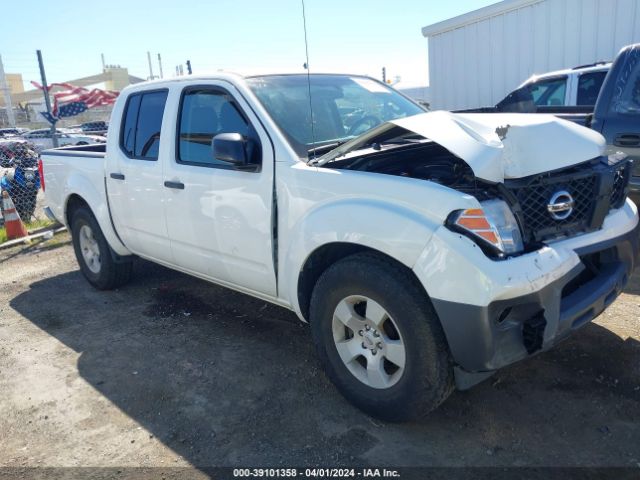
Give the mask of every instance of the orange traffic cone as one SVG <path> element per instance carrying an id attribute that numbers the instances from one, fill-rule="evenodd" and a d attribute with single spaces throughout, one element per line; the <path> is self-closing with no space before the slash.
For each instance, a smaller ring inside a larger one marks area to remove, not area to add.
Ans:
<path id="1" fill-rule="evenodd" d="M 6 233 L 9 240 L 16 239 L 28 236 L 28 233 L 16 210 L 15 205 L 6 191 L 2 191 L 2 196 L 4 215 Z"/>

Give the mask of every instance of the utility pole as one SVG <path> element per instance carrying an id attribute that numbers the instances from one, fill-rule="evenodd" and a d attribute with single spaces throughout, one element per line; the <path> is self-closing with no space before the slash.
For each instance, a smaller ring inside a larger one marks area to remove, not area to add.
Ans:
<path id="1" fill-rule="evenodd" d="M 149 68 L 150 75 L 149 80 L 153 80 L 155 78 L 154 75 L 152 65 L 151 56 L 149 51 L 147 52 Z"/>
<path id="2" fill-rule="evenodd" d="M 52 112 L 47 81 L 41 52 L 40 50 L 37 50 L 37 55 L 39 66 L 42 84 L 46 107 L 48 112 L 50 116 L 52 116 Z M 53 144 L 54 149 L 58 147 L 58 140 L 56 134 L 56 128 L 55 126 L 56 122 L 54 121 L 51 125 L 51 132 Z"/>
<path id="3" fill-rule="evenodd" d="M 101 53 L 101 57 L 103 72 L 106 70 L 105 58 L 104 53 Z"/>
<path id="4" fill-rule="evenodd" d="M 190 60 L 186 60 L 186 64 L 188 73 L 190 76 L 192 73 L 192 69 Z"/>
<path id="5" fill-rule="evenodd" d="M 387 84 L 386 73 L 386 67 L 382 67 L 382 79 L 383 83 Z"/>
<path id="6" fill-rule="evenodd" d="M 183 76 L 184 72 L 183 74 L 183 67 L 181 63 L 178 67 L 179 71 L 179 76 Z"/>
<path id="7" fill-rule="evenodd" d="M 6 80 L 3 64 L 1 56 L 0 57 L 0 88 L 4 94 L 5 104 L 5 110 L 6 108 L 8 122 L 10 127 L 15 127 L 15 117 L 14 115 L 11 97 L 11 92 Z"/>
<path id="8" fill-rule="evenodd" d="M 163 76 L 162 62 L 160 53 L 157 54 L 159 68 L 160 77 L 162 80 Z"/>

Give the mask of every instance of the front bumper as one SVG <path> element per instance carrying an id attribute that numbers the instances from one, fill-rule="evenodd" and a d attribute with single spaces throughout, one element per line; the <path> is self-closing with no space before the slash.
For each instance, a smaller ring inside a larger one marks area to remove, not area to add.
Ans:
<path id="1" fill-rule="evenodd" d="M 456 375 L 459 388 L 466 388 L 483 379 L 488 373 L 539 352 L 547 350 L 574 331 L 595 318 L 616 299 L 626 284 L 638 260 L 640 244 L 640 223 L 636 221 L 634 228 L 607 238 L 602 232 L 594 232 L 590 237 L 600 233 L 598 241 L 571 244 L 571 248 L 550 245 L 550 250 L 555 252 L 554 263 L 542 260 L 542 256 L 518 260 L 517 268 L 497 282 L 512 283 L 518 294 L 510 295 L 506 289 L 498 290 L 483 276 L 483 283 L 475 282 L 476 291 L 489 292 L 487 303 L 476 304 L 464 303 L 450 299 L 431 298 L 441 322 L 457 367 Z M 464 278 L 473 276 L 475 271 L 459 271 L 461 287 L 457 295 L 464 296 Z M 531 277 L 530 292 L 522 292 L 522 280 Z M 519 268 L 521 278 L 515 279 Z M 541 286 L 541 279 L 547 279 L 546 283 Z M 508 270 L 511 266 L 503 265 L 503 269 Z"/>

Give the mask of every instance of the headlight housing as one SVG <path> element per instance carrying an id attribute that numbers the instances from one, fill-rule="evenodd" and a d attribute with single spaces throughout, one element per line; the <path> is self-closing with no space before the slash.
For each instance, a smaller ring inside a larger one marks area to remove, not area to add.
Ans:
<path id="1" fill-rule="evenodd" d="M 500 258 L 520 253 L 524 250 L 522 235 L 516 219 L 506 202 L 496 199 L 480 202 L 481 208 L 454 211 L 448 218 L 447 225 L 450 229 L 461 233 L 471 238 L 487 253 Z"/>

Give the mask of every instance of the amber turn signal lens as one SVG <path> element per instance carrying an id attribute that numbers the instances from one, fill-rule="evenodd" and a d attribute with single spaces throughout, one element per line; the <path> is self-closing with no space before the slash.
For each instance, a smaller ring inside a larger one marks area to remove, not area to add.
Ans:
<path id="1" fill-rule="evenodd" d="M 455 221 L 455 224 L 492 245 L 497 248 L 501 248 L 501 241 L 496 231 L 482 209 L 468 209 L 461 212 L 460 213 Z"/>
<path id="2" fill-rule="evenodd" d="M 470 230 L 491 230 L 491 226 L 485 217 L 470 217 L 466 216 L 458 219 L 457 224 L 461 226 Z"/>

